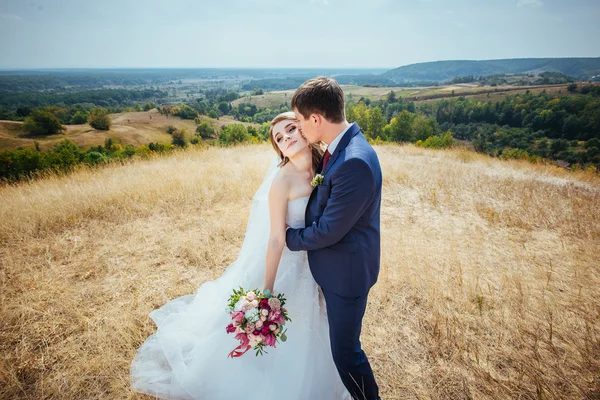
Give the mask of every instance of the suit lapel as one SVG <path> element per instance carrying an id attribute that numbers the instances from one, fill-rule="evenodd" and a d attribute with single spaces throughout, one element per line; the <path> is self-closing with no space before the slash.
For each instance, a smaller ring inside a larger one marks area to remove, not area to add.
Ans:
<path id="1" fill-rule="evenodd" d="M 341 153 L 346 147 L 349 144 L 350 140 L 360 132 L 360 129 L 356 123 L 353 123 L 348 129 L 338 144 L 333 154 L 331 154 L 330 158 L 327 163 L 322 173 L 324 175 L 326 175 Z M 322 159 L 320 166 L 322 165 Z"/>

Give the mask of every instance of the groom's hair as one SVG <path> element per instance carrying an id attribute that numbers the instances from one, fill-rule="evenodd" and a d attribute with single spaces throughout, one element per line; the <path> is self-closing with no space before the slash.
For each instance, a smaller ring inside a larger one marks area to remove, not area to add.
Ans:
<path id="1" fill-rule="evenodd" d="M 321 114 L 327 120 L 332 123 L 342 123 L 345 119 L 344 98 L 344 94 L 340 86 L 334 79 L 321 76 L 309 80 L 303 83 L 295 92 L 292 98 L 291 107 L 299 112 L 306 120 L 312 113 Z"/>

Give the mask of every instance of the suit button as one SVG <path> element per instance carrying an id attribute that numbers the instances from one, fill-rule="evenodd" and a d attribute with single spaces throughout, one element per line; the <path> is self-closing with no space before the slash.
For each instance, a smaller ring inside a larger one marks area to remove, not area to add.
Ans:
<path id="1" fill-rule="evenodd" d="M 312 224 L 314 226 L 316 226 L 316 221 L 313 221 Z"/>

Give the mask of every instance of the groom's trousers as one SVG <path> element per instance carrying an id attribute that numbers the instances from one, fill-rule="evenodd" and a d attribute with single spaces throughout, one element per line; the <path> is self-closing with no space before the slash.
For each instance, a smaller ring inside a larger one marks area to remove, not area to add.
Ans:
<path id="1" fill-rule="evenodd" d="M 355 399 L 366 400 L 375 400 L 379 398 L 377 385 L 371 367 L 365 354 L 361 347 L 360 336 L 363 318 L 367 303 L 367 295 L 352 297 L 340 296 L 322 288 L 326 303 L 332 352 L 334 361 L 343 383 Z"/>

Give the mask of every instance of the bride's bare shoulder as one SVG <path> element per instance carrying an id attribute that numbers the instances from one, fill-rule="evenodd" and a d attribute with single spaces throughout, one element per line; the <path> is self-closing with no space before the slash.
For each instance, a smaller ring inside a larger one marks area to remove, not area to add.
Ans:
<path id="1" fill-rule="evenodd" d="M 284 166 L 280 168 L 277 174 L 273 180 L 270 190 L 270 196 L 271 198 L 275 197 L 280 199 L 288 197 L 290 186 L 290 170 Z"/>

